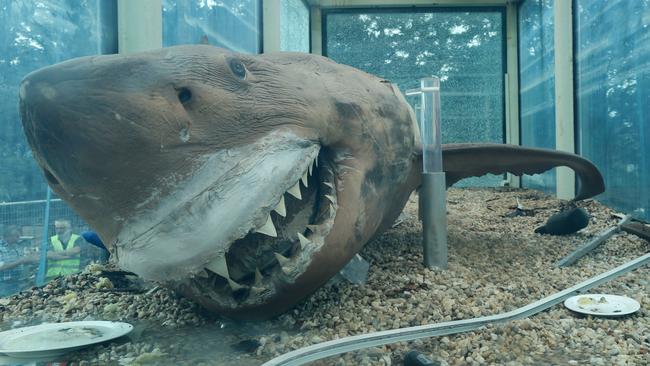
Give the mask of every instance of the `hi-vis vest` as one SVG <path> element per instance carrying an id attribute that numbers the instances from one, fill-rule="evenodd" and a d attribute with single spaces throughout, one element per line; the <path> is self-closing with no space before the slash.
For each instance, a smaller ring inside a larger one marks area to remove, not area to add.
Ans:
<path id="1" fill-rule="evenodd" d="M 80 268 L 80 253 L 77 253 L 75 257 L 60 260 L 48 259 L 47 263 L 48 265 L 46 276 L 48 280 L 60 275 L 67 275 L 77 273 Z M 80 236 L 72 233 L 65 249 L 57 234 L 50 238 L 50 242 L 55 252 L 61 252 L 74 248 L 75 242 Z"/>

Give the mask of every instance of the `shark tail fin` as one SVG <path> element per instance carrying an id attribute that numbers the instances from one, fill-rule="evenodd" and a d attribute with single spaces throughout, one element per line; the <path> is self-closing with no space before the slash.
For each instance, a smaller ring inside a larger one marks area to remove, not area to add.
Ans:
<path id="1" fill-rule="evenodd" d="M 443 169 L 446 173 L 447 188 L 463 178 L 481 176 L 488 173 L 497 174 L 510 173 L 515 175 L 530 174 L 538 174 L 559 166 L 565 166 L 574 170 L 579 181 L 578 189 L 574 201 L 583 200 L 595 196 L 603 192 L 605 188 L 603 177 L 595 165 L 587 159 L 575 154 L 560 151 L 503 144 L 480 144 L 469 143 L 465 144 L 446 144 L 442 146 L 443 162 Z M 421 153 L 418 158 L 421 160 Z"/>

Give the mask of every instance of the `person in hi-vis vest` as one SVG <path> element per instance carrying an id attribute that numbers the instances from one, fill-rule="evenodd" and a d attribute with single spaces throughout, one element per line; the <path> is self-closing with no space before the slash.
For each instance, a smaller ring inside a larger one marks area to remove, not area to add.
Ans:
<path id="1" fill-rule="evenodd" d="M 73 234 L 70 220 L 64 219 L 59 219 L 55 221 L 55 230 L 56 234 L 50 238 L 50 244 L 47 255 L 47 265 L 46 280 L 50 280 L 58 276 L 76 273 L 80 271 L 80 257 L 81 247 L 83 240 L 79 235 Z"/>

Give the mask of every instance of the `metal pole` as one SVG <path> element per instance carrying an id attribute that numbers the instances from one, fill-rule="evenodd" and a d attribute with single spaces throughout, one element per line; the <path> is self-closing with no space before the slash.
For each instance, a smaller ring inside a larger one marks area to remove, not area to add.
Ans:
<path id="1" fill-rule="evenodd" d="M 421 78 L 421 94 L 420 123 L 423 151 L 423 163 L 422 184 L 419 198 L 422 211 L 423 241 L 423 256 L 425 266 L 431 268 L 448 269 L 447 229 L 446 206 L 446 181 L 442 163 L 442 153 L 440 123 L 440 81 L 437 77 Z"/>
<path id="2" fill-rule="evenodd" d="M 594 238 L 588 242 L 582 245 L 558 262 L 556 266 L 561 268 L 569 266 L 575 263 L 581 258 L 603 243 L 615 234 L 621 231 L 621 226 L 629 222 L 633 217 L 627 214 L 617 225 L 601 232 Z"/>
<path id="3" fill-rule="evenodd" d="M 422 173 L 422 185 L 419 198 L 421 203 L 422 215 L 423 239 L 423 256 L 425 266 L 431 268 L 448 269 L 448 263 L 447 224 L 446 209 L 446 180 L 444 172 Z"/>
<path id="4" fill-rule="evenodd" d="M 46 203 L 45 207 L 43 228 L 42 235 L 42 239 L 40 251 L 40 256 L 39 267 L 36 280 L 37 286 L 43 286 L 45 283 L 45 274 L 47 257 L 48 243 L 48 238 L 49 216 L 50 212 L 51 190 L 47 185 Z"/>

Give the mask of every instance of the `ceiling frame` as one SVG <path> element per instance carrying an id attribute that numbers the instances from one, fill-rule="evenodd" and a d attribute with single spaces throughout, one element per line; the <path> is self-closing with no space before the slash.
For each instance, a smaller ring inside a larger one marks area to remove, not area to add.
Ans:
<path id="1" fill-rule="evenodd" d="M 374 7 L 434 7 L 438 6 L 445 7 L 471 7 L 475 6 L 479 7 L 488 6 L 505 6 L 505 5 L 519 2 L 519 0 L 410 0 L 406 1 L 392 0 L 307 0 L 309 6 L 325 8 L 355 8 L 359 7 L 363 8 Z"/>

